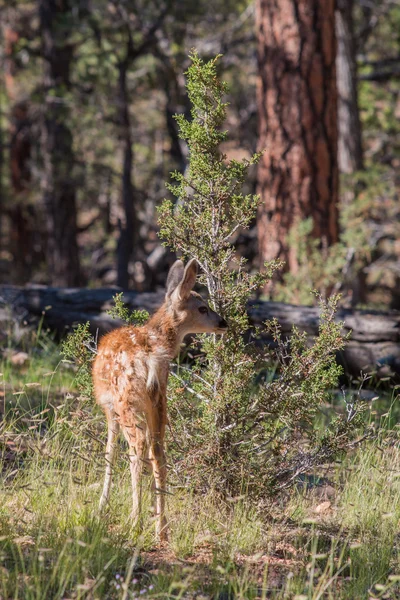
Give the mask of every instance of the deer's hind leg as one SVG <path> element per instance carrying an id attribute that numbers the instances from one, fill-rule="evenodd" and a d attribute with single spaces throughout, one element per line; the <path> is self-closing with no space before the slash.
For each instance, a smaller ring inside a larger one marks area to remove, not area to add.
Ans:
<path id="1" fill-rule="evenodd" d="M 115 462 L 116 442 L 119 431 L 119 425 L 114 411 L 110 410 L 106 412 L 108 429 L 106 452 L 105 456 L 106 460 L 106 470 L 103 491 L 100 500 L 99 508 L 102 510 L 108 501 L 111 486 L 112 476 L 112 470 Z"/>
<path id="2" fill-rule="evenodd" d="M 166 401 L 160 398 L 156 409 L 152 411 L 148 417 L 150 444 L 150 459 L 152 467 L 155 485 L 155 505 L 156 527 L 156 537 L 161 541 L 168 541 L 168 531 L 167 522 L 165 514 L 165 501 L 167 481 L 167 467 L 164 446 L 166 419 Z"/>
<path id="3" fill-rule="evenodd" d="M 145 418 L 138 421 L 133 421 L 129 424 L 123 424 L 123 433 L 128 443 L 132 491 L 132 518 L 134 522 L 140 524 L 142 513 L 142 503 L 143 473 L 147 458 L 147 428 Z"/>

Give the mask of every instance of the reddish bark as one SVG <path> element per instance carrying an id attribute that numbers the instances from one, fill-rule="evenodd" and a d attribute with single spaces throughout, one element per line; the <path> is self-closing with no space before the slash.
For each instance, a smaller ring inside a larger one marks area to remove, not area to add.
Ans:
<path id="1" fill-rule="evenodd" d="M 14 48 L 19 39 L 19 35 L 17 31 L 11 27 L 7 26 L 4 29 L 4 81 L 8 97 L 12 100 L 15 100 L 15 72 L 16 70 L 13 58 Z"/>
<path id="2" fill-rule="evenodd" d="M 336 52 L 334 0 L 282 0 L 278 3 L 274 0 L 257 0 L 258 61 L 259 65 L 258 90 L 259 148 L 265 150 L 258 172 L 258 190 L 262 199 L 258 221 L 259 251 L 262 262 L 279 257 L 286 261 L 286 268 L 295 273 L 298 265 L 296 255 L 288 248 L 287 233 L 296 222 L 311 216 L 314 222 L 313 236 L 320 238 L 322 246 L 331 245 L 338 240 L 337 100 L 335 59 Z"/>

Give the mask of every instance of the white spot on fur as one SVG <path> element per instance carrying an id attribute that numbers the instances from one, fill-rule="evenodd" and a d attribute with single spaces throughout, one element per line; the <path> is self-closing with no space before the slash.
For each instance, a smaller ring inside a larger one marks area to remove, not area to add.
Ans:
<path id="1" fill-rule="evenodd" d="M 112 411 L 114 406 L 113 397 L 112 393 L 110 392 L 105 392 L 98 396 L 98 404 L 104 407 L 110 411 Z"/>
<path id="2" fill-rule="evenodd" d="M 124 375 L 128 376 L 128 377 L 132 375 L 133 374 L 133 370 L 132 366 L 131 361 L 128 354 L 126 352 L 122 352 L 119 356 L 119 364 L 121 365 L 121 369 Z"/>
<path id="3" fill-rule="evenodd" d="M 127 353 L 125 352 L 121 352 L 119 356 L 119 361 L 122 367 L 128 367 L 130 364 L 129 357 Z"/>
<path id="4" fill-rule="evenodd" d="M 129 383 L 129 380 L 125 374 L 121 374 L 118 378 L 118 387 L 120 392 L 123 392 L 125 388 Z"/>

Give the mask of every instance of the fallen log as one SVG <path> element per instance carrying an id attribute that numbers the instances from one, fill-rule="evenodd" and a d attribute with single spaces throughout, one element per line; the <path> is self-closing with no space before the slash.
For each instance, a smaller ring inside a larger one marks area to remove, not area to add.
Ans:
<path id="1" fill-rule="evenodd" d="M 10 315 L 21 324 L 31 325 L 43 318 L 46 326 L 62 335 L 76 324 L 89 321 L 93 332 L 98 331 L 100 335 L 120 325 L 119 321 L 111 318 L 106 312 L 113 304 L 113 296 L 120 291 L 116 288 L 88 289 L 56 288 L 32 285 L 23 287 L 0 285 L 0 301 L 3 307 L 0 311 L 0 325 L 10 319 Z M 351 338 L 339 359 L 349 374 L 357 376 L 362 372 L 375 374 L 380 378 L 393 375 L 400 375 L 400 313 L 394 311 L 388 312 L 340 309 L 337 314 L 337 320 L 344 321 L 344 332 L 352 331 Z M 251 322 L 255 325 L 260 325 L 267 320 L 276 318 L 282 327 L 282 332 L 289 336 L 293 325 L 306 332 L 311 339 L 317 334 L 319 322 L 319 307 L 304 307 L 275 302 L 254 301 L 249 304 L 249 314 Z M 161 305 L 164 295 L 162 291 L 153 293 L 140 293 L 130 291 L 124 292 L 123 301 L 132 309 L 144 309 L 151 313 Z M 273 346 L 273 340 L 266 335 L 264 339 L 265 343 Z"/>

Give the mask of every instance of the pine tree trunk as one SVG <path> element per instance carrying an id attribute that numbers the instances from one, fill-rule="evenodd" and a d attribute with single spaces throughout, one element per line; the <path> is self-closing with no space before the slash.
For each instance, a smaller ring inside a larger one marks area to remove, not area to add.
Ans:
<path id="1" fill-rule="evenodd" d="M 362 138 L 358 107 L 357 77 L 356 51 L 354 42 L 353 21 L 353 0 L 337 0 L 336 21 L 337 51 L 337 58 L 336 62 L 337 72 L 339 138 L 338 139 L 338 155 L 340 173 L 351 174 L 363 168 Z"/>
<path id="2" fill-rule="evenodd" d="M 336 53 L 334 0 L 282 0 L 278 3 L 272 0 L 257 0 L 258 62 L 259 68 L 258 87 L 259 148 L 265 150 L 258 172 L 258 190 L 262 200 L 258 222 L 259 252 L 262 262 L 279 257 L 286 261 L 286 268 L 293 272 L 298 269 L 297 256 L 288 249 L 287 236 L 291 226 L 308 217 L 313 217 L 313 236 L 321 239 L 322 246 L 329 246 L 338 240 L 337 100 L 335 59 Z"/>
<path id="3" fill-rule="evenodd" d="M 344 175 L 350 175 L 363 168 L 362 133 L 358 105 L 356 47 L 354 35 L 353 10 L 355 0 L 337 0 L 336 15 L 337 57 L 336 61 L 337 73 L 338 105 L 338 125 L 339 129 L 338 146 L 338 161 L 340 173 Z M 362 269 L 358 269 L 354 274 L 351 286 L 352 290 L 352 302 L 354 306 L 367 301 L 366 273 Z M 357 194 L 357 188 L 347 184 L 345 179 L 340 192 L 341 201 L 345 206 L 353 203 Z"/>
<path id="4" fill-rule="evenodd" d="M 45 89 L 44 110 L 42 121 L 41 144 L 43 160 L 43 188 L 47 225 L 47 249 L 46 256 L 49 278 L 54 285 L 78 285 L 81 281 L 77 236 L 76 185 L 73 177 L 74 159 L 72 134 L 68 125 L 69 109 L 65 94 L 70 87 L 69 74 L 73 51 L 68 39 L 70 32 L 67 21 L 72 18 L 72 8 L 67 0 L 40 0 L 39 5 L 40 25 L 44 63 L 44 85 Z"/>
<path id="5" fill-rule="evenodd" d="M 29 116 L 29 100 L 21 100 L 21 94 L 18 90 L 15 80 L 17 69 L 15 58 L 15 50 L 20 40 L 20 34 L 15 25 L 13 26 L 8 25 L 4 27 L 4 74 L 5 90 L 9 105 L 9 133 L 8 158 L 10 182 L 10 188 L 12 192 L 12 201 L 7 208 L 7 213 L 11 222 L 9 248 L 13 257 L 13 281 L 20 283 L 24 283 L 29 280 L 31 274 L 34 255 L 33 243 L 30 224 L 27 215 L 27 194 L 31 177 L 29 161 L 31 156 L 30 123 Z M 33 205 L 29 209 L 34 210 Z"/>
<path id="6" fill-rule="evenodd" d="M 0 252 L 4 249 L 1 245 L 4 243 L 3 234 L 3 216 L 5 200 L 3 180 L 4 176 L 3 167 L 4 169 L 4 134 L 1 121 L 0 122 Z M 0 95 L 0 114 L 4 113 L 3 112 L 3 99 Z M 1 81 L 0 85 L 3 89 L 3 82 Z"/>
<path id="7" fill-rule="evenodd" d="M 134 194 L 132 180 L 133 157 L 131 131 L 131 126 L 129 110 L 129 102 L 127 86 L 127 74 L 129 63 L 127 58 L 118 65 L 119 75 L 119 117 L 123 149 L 122 197 L 123 223 L 120 219 L 119 226 L 120 232 L 117 250 L 117 285 L 124 289 L 128 289 L 129 285 L 129 265 L 134 248 L 137 235 L 137 223 L 135 222 L 134 203 Z"/>

